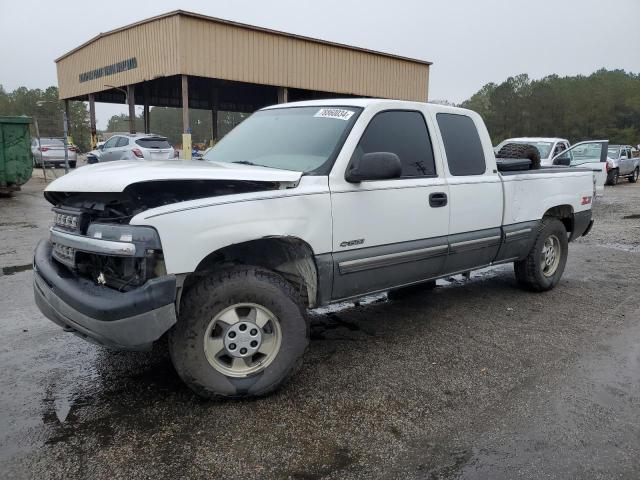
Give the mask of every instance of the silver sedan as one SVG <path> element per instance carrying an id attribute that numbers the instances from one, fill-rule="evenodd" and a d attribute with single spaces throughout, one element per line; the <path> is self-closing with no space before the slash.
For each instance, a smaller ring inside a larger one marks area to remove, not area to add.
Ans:
<path id="1" fill-rule="evenodd" d="M 43 163 L 47 166 L 53 165 L 56 166 L 63 166 L 65 162 L 64 141 L 59 138 L 40 138 L 40 147 L 37 139 L 32 139 L 31 148 L 35 163 L 38 167 L 42 167 Z M 78 148 L 73 145 L 68 145 L 68 160 L 70 168 L 75 168 L 77 161 Z"/>

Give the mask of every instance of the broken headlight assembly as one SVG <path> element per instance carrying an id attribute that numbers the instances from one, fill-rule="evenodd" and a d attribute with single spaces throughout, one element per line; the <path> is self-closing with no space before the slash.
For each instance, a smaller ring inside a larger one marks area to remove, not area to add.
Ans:
<path id="1" fill-rule="evenodd" d="M 53 258 L 69 267 L 81 275 L 92 278 L 96 283 L 122 291 L 127 291 L 142 285 L 151 278 L 166 275 L 166 271 L 159 237 L 155 228 L 143 226 L 112 224 L 95 222 L 88 225 L 85 236 L 62 230 L 56 223 L 51 230 L 51 238 L 53 245 Z M 66 224 L 68 220 L 62 219 Z"/>

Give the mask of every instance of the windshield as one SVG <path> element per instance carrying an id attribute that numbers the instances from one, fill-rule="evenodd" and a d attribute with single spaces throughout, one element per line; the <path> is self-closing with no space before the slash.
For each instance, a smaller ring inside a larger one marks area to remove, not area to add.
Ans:
<path id="1" fill-rule="evenodd" d="M 554 142 L 537 141 L 533 141 L 513 140 L 508 139 L 500 143 L 495 149 L 498 154 L 501 148 L 508 144 L 523 144 L 532 145 L 537 148 L 542 159 L 548 158 L 552 147 Z"/>
<path id="2" fill-rule="evenodd" d="M 241 123 L 208 152 L 204 156 L 205 160 L 210 161 L 247 164 L 310 173 L 326 174 L 330 168 L 338 149 L 348 134 L 361 109 L 353 107 L 337 107 L 319 106 L 317 107 L 293 107 L 258 111 Z"/>

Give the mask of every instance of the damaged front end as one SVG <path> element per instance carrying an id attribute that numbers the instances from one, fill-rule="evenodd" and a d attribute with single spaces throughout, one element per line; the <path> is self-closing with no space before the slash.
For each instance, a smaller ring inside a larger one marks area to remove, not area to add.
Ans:
<path id="1" fill-rule="evenodd" d="M 121 291 L 128 291 L 142 285 L 150 279 L 166 274 L 161 243 L 157 232 L 152 227 L 129 225 L 130 220 L 139 213 L 155 207 L 196 199 L 276 189 L 280 186 L 275 182 L 266 182 L 218 180 L 176 180 L 138 183 L 130 185 L 123 192 L 113 193 L 45 192 L 46 197 L 54 206 L 54 223 L 51 229 L 52 257 L 78 275 L 91 279 L 96 283 Z"/>
<path id="2" fill-rule="evenodd" d="M 238 181 L 166 181 L 132 184 L 121 192 L 74 192 L 46 191 L 45 196 L 53 205 L 53 224 L 50 229 L 50 237 L 39 242 L 34 255 L 34 292 L 36 303 L 45 316 L 68 331 L 101 345 L 119 349 L 146 350 L 177 322 L 176 300 L 181 283 L 180 278 L 166 272 L 161 241 L 158 233 L 152 226 L 130 225 L 131 219 L 139 213 L 158 206 L 203 198 L 277 188 L 278 183 Z"/>

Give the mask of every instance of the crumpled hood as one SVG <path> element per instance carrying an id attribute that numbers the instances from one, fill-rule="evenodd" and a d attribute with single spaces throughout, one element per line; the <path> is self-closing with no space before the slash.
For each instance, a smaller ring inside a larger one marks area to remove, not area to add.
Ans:
<path id="1" fill-rule="evenodd" d="M 172 160 L 160 161 L 142 161 L 120 161 L 94 164 L 81 167 L 64 176 L 57 179 L 48 186 L 44 191 L 59 192 L 122 192 L 129 185 L 143 182 L 169 180 L 236 180 L 295 183 L 300 180 L 302 173 L 293 171 L 246 165 L 217 162 Z"/>

